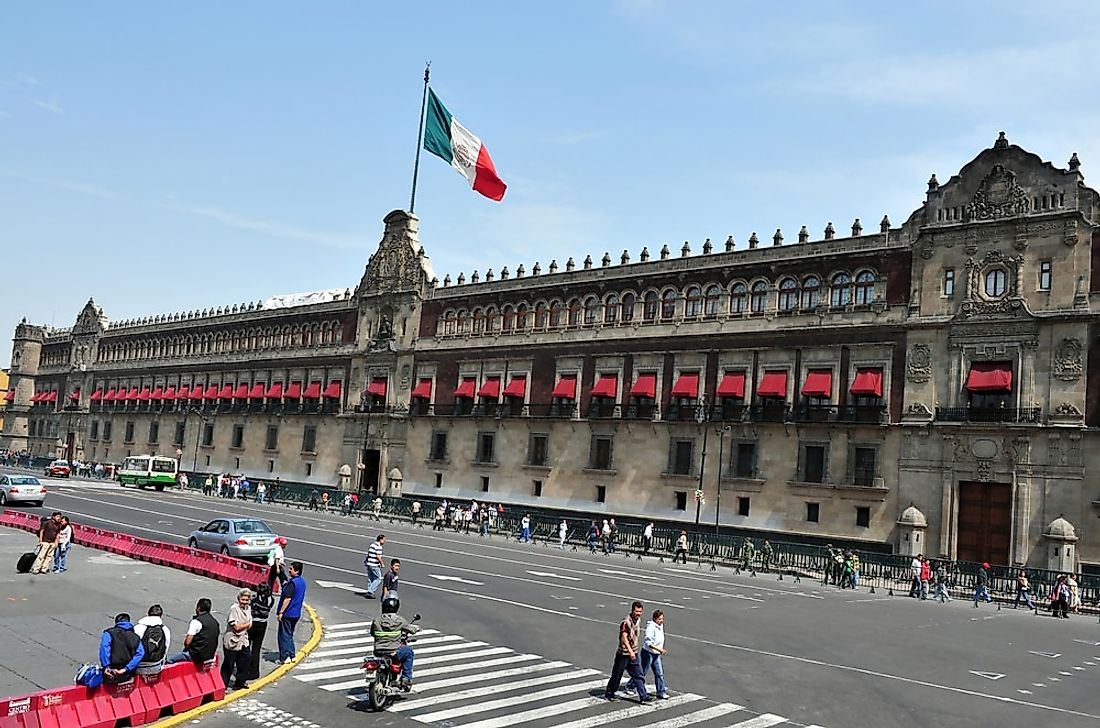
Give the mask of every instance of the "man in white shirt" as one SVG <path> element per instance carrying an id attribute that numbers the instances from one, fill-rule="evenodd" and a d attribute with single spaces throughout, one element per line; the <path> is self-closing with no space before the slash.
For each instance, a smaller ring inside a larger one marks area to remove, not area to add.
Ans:
<path id="1" fill-rule="evenodd" d="M 568 524 L 564 518 L 559 525 L 558 536 L 559 534 L 559 548 L 564 550 L 568 529 Z"/>
<path id="2" fill-rule="evenodd" d="M 150 607 L 147 615 L 139 620 L 134 626 L 134 631 L 145 648 L 145 656 L 135 669 L 135 673 L 141 675 L 158 675 L 165 663 L 167 656 L 167 649 L 171 642 L 171 631 L 163 621 L 163 609 L 158 603 Z M 148 631 L 148 639 L 145 638 Z"/>
<path id="3" fill-rule="evenodd" d="M 641 654 L 641 671 L 643 679 L 652 665 L 655 678 L 655 690 L 658 699 L 669 699 L 664 679 L 662 657 L 667 654 L 664 644 L 664 613 L 660 610 L 655 610 L 652 618 L 646 625 Z"/>
<path id="4" fill-rule="evenodd" d="M 654 528 L 654 522 L 649 522 L 645 527 L 643 533 L 643 551 L 644 555 L 647 555 L 651 547 Z"/>
<path id="5" fill-rule="evenodd" d="M 268 552 L 267 559 L 267 563 L 269 566 L 269 573 L 267 583 L 269 589 L 274 593 L 274 583 L 277 578 L 281 586 L 287 579 L 284 565 L 285 561 L 284 549 L 283 548 L 288 542 L 285 537 L 280 536 L 275 539 L 272 549 Z"/>

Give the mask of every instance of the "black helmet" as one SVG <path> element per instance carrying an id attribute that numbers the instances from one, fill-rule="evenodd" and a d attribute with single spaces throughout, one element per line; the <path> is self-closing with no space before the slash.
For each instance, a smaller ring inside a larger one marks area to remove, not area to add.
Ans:
<path id="1" fill-rule="evenodd" d="M 394 593 L 391 593 L 384 597 L 381 603 L 381 613 L 386 614 L 397 613 L 399 610 L 400 604 L 398 596 Z"/>

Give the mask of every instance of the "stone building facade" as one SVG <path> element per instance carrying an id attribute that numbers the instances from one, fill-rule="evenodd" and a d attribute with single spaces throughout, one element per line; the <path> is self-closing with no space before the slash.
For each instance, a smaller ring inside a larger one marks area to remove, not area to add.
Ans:
<path id="1" fill-rule="evenodd" d="M 1062 564 L 1070 547 L 1084 567 L 1100 563 L 1100 493 L 1086 475 L 1100 457 L 1089 444 L 1100 424 L 1100 196 L 1084 184 L 1076 155 L 1061 169 L 1010 143 L 1003 135 L 942 185 L 933 175 L 923 203 L 897 228 L 886 218 L 870 233 L 856 220 L 844 236 L 830 223 L 818 240 L 804 227 L 791 242 L 782 235 L 671 249 L 532 266 L 436 279 L 418 235 L 418 218 L 398 210 L 386 216 L 383 237 L 356 289 L 115 324 L 90 300 L 71 329 L 56 331 L 22 322 L 15 332 L 8 417 L 0 447 L 113 461 L 132 453 L 178 454 L 185 469 L 216 470 L 390 492 L 465 499 L 722 525 L 765 533 L 844 538 L 879 547 L 1001 563 Z"/>

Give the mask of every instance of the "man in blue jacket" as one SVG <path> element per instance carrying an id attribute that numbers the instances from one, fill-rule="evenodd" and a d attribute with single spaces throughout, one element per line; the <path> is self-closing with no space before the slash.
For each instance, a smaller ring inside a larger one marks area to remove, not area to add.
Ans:
<path id="1" fill-rule="evenodd" d="M 277 638 L 279 651 L 279 661 L 286 663 L 292 663 L 296 653 L 294 641 L 294 631 L 300 618 L 306 592 L 306 581 L 302 578 L 303 564 L 299 561 L 293 561 L 289 567 L 289 578 L 282 588 L 281 599 L 277 610 L 278 626 Z"/>
<path id="2" fill-rule="evenodd" d="M 104 682 L 111 683 L 124 682 L 132 677 L 135 669 L 144 656 L 144 647 L 136 634 L 128 613 L 120 613 L 115 618 L 114 626 L 104 631 L 101 638 L 99 653 L 100 662 L 103 669 Z"/>

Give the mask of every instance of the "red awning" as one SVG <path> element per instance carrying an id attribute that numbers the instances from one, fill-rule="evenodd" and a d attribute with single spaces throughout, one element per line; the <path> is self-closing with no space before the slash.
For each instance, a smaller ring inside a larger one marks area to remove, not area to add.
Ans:
<path id="1" fill-rule="evenodd" d="M 656 396 L 656 381 L 657 377 L 656 373 L 642 373 L 639 374 L 630 391 L 630 396 L 637 397 L 654 399 Z"/>
<path id="2" fill-rule="evenodd" d="M 57 402 L 58 398 L 58 391 L 54 390 L 47 393 L 43 400 L 48 402 L 53 403 Z"/>
<path id="3" fill-rule="evenodd" d="M 742 371 L 736 372 L 725 372 L 716 390 L 716 396 L 723 397 L 733 397 L 743 399 L 745 395 L 746 383 L 746 374 Z"/>
<path id="4" fill-rule="evenodd" d="M 233 397 L 235 399 L 243 400 L 248 398 L 249 384 L 241 382 L 237 384 L 234 390 Z"/>
<path id="5" fill-rule="evenodd" d="M 596 382 L 591 391 L 592 396 L 615 398 L 617 395 L 617 384 L 618 380 L 616 374 L 600 374 L 598 381 Z"/>
<path id="6" fill-rule="evenodd" d="M 251 400 L 262 400 L 265 395 L 265 386 L 261 381 L 253 384 L 248 393 L 248 398 Z"/>
<path id="7" fill-rule="evenodd" d="M 849 391 L 855 395 L 862 395 L 882 397 L 882 385 L 883 373 L 882 369 L 878 368 L 870 369 L 862 368 L 857 370 L 855 379 Z"/>
<path id="8" fill-rule="evenodd" d="M 5 401 L 8 402 L 14 401 L 15 397 L 15 389 L 9 389 L 5 396 Z"/>
<path id="9" fill-rule="evenodd" d="M 218 399 L 232 399 L 233 393 L 234 385 L 230 384 L 223 384 L 218 392 Z"/>
<path id="10" fill-rule="evenodd" d="M 218 386 L 214 384 L 209 384 L 203 394 L 203 400 L 213 401 L 218 399 Z"/>
<path id="11" fill-rule="evenodd" d="M 966 385 L 967 390 L 981 392 L 1004 392 L 1011 391 L 1012 385 L 1012 368 L 1010 362 L 974 362 L 971 366 Z"/>
<path id="12" fill-rule="evenodd" d="M 477 383 L 476 378 L 468 378 L 463 379 L 459 385 L 454 391 L 454 396 L 457 397 L 473 398 L 475 396 Z"/>
<path id="13" fill-rule="evenodd" d="M 285 398 L 290 399 L 294 399 L 296 400 L 301 398 L 301 383 L 293 380 L 288 386 L 284 395 Z"/>
<path id="14" fill-rule="evenodd" d="M 164 390 L 162 386 L 156 386 L 151 393 L 150 399 L 154 401 L 161 401 L 164 397 Z"/>
<path id="15" fill-rule="evenodd" d="M 81 393 L 81 389 L 75 389 L 70 393 L 69 397 L 69 401 L 74 402 L 78 402 L 80 398 Z"/>
<path id="16" fill-rule="evenodd" d="M 150 401 L 152 398 L 152 390 L 148 387 L 143 387 L 138 396 L 138 401 Z"/>
<path id="17" fill-rule="evenodd" d="M 202 400 L 204 393 L 204 386 L 196 383 L 190 390 L 189 395 L 189 399 L 194 400 Z"/>
<path id="18" fill-rule="evenodd" d="M 765 371 L 763 377 L 757 390 L 757 395 L 763 397 L 778 397 L 785 398 L 787 389 L 787 371 Z"/>
<path id="19" fill-rule="evenodd" d="M 90 397 L 90 401 L 97 402 L 102 400 L 104 393 L 102 389 L 96 389 Z M 10 391 L 9 394 L 13 394 Z"/>
<path id="20" fill-rule="evenodd" d="M 526 375 L 513 375 L 509 383 L 504 391 L 504 396 L 522 399 L 525 397 L 527 379 Z"/>
<path id="21" fill-rule="evenodd" d="M 321 381 L 314 381 L 310 382 L 303 393 L 303 398 L 310 399 L 319 399 L 321 395 Z"/>
<path id="22" fill-rule="evenodd" d="M 115 400 L 117 395 L 116 389 L 111 388 L 107 390 L 106 394 L 102 397 L 102 401 L 106 402 L 110 402 Z"/>
<path id="23" fill-rule="evenodd" d="M 322 394 L 323 398 L 334 399 L 339 399 L 341 396 L 342 388 L 342 384 L 341 380 L 334 380 L 329 382 Z"/>
<path id="24" fill-rule="evenodd" d="M 42 400 L 45 393 L 41 392 L 37 392 L 31 396 L 31 403 L 37 403 Z"/>
<path id="25" fill-rule="evenodd" d="M 131 401 L 138 401 L 140 396 L 140 390 L 136 387 L 131 387 L 129 391 L 126 396 L 126 400 Z"/>
<path id="26" fill-rule="evenodd" d="M 832 375 L 832 371 L 828 369 L 813 369 L 808 371 L 802 388 L 802 396 L 826 398 L 831 397 Z"/>
<path id="27" fill-rule="evenodd" d="M 689 373 L 682 373 L 674 384 L 670 396 L 677 397 L 697 398 L 699 390 L 699 375 L 696 371 Z"/>
<path id="28" fill-rule="evenodd" d="M 560 378 L 551 395 L 554 398 L 575 399 L 576 393 L 576 375 L 564 375 Z"/>
<path id="29" fill-rule="evenodd" d="M 421 378 L 418 382 L 415 388 L 412 390 L 411 397 L 419 399 L 431 399 L 432 383 L 432 379 L 428 378 Z"/>
<path id="30" fill-rule="evenodd" d="M 491 377 L 487 377 L 480 388 L 477 392 L 477 397 L 486 397 L 495 399 L 499 398 L 501 387 L 501 379 L 497 375 Z"/>
<path id="31" fill-rule="evenodd" d="M 173 386 L 169 386 L 163 391 L 162 398 L 165 401 L 174 401 L 177 397 L 177 389 Z"/>
<path id="32" fill-rule="evenodd" d="M 283 386 L 281 382 L 274 382 L 267 390 L 264 394 L 264 397 L 271 399 L 280 399 L 283 395 Z"/>
<path id="33" fill-rule="evenodd" d="M 387 393 L 387 386 L 388 382 L 385 377 L 377 377 L 372 379 L 367 388 L 367 393 L 370 395 L 385 398 Z"/>

